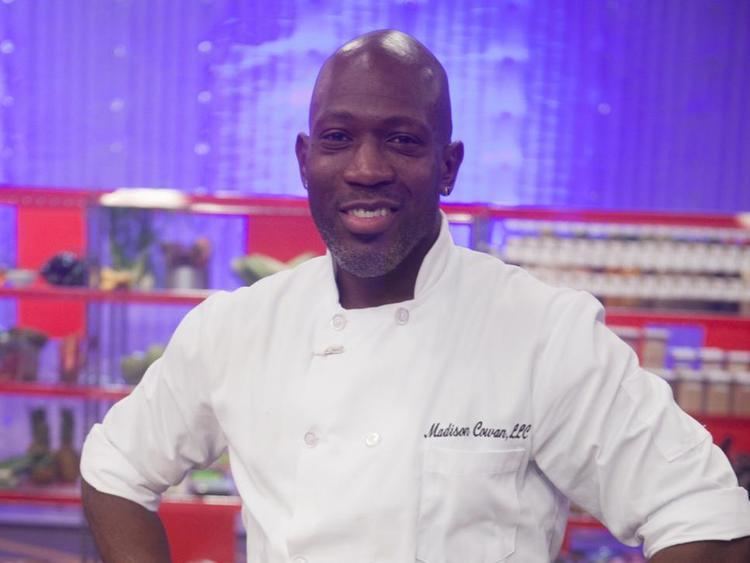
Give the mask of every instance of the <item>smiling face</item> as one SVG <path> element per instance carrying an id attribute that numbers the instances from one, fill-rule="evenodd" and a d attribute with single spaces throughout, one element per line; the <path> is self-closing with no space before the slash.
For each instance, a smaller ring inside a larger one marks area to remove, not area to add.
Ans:
<path id="1" fill-rule="evenodd" d="M 439 199 L 442 188 L 452 187 L 462 154 L 461 144 L 449 144 L 450 115 L 445 113 L 447 94 L 444 78 L 425 57 L 424 48 L 406 35 L 388 32 L 403 40 L 407 53 L 394 53 L 382 39 L 363 42 L 347 51 L 346 45 L 324 66 L 315 88 L 310 116 L 310 136 L 300 135 L 296 143 L 301 174 L 308 190 L 311 212 L 318 229 L 340 268 L 361 279 L 383 276 L 408 261 L 421 261 L 439 232 Z"/>

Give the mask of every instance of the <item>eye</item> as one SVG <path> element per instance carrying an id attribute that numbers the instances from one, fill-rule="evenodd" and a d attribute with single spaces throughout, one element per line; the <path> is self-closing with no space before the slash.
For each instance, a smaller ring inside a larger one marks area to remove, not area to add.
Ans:
<path id="1" fill-rule="evenodd" d="M 403 134 L 397 134 L 389 137 L 389 142 L 401 145 L 419 144 L 419 140 L 411 135 Z"/>
<path id="2" fill-rule="evenodd" d="M 320 139 L 324 142 L 330 144 L 339 144 L 348 142 L 350 138 L 345 132 L 339 131 L 334 130 L 332 131 L 326 131 L 320 135 Z"/>

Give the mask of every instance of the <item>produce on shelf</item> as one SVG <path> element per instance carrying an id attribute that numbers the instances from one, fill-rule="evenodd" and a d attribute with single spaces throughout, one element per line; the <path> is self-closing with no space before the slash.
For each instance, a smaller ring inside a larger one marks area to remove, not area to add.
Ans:
<path id="1" fill-rule="evenodd" d="M 76 383 L 86 360 L 80 334 L 72 334 L 61 338 L 59 348 L 59 377 L 61 382 L 69 384 Z"/>
<path id="2" fill-rule="evenodd" d="M 151 264 L 151 251 L 156 238 L 152 226 L 152 214 L 148 210 L 131 208 L 110 208 L 109 213 L 109 245 L 111 268 L 102 267 L 100 287 L 104 290 L 135 287 L 142 289 L 151 289 L 155 285 Z"/>
<path id="3" fill-rule="evenodd" d="M 208 287 L 208 263 L 211 253 L 211 244 L 206 238 L 199 238 L 192 245 L 186 246 L 179 243 L 168 242 L 162 243 L 161 247 L 166 259 L 167 269 L 167 287 L 171 289 L 203 289 Z"/>
<path id="4" fill-rule="evenodd" d="M 30 481 L 35 484 L 40 485 L 48 484 L 54 482 L 57 475 L 57 469 L 55 463 L 55 459 L 50 449 L 49 428 L 46 417 L 46 411 L 43 409 L 34 409 L 31 413 L 32 437 L 32 442 L 27 451 L 29 458 L 29 465 L 28 469 Z"/>
<path id="5" fill-rule="evenodd" d="M 203 495 L 230 495 L 236 493 L 232 478 L 223 471 L 219 469 L 211 468 L 193 470 L 189 476 L 189 490 L 192 494 Z"/>
<path id="6" fill-rule="evenodd" d="M 159 344 L 154 344 L 149 347 L 145 354 L 139 351 L 137 351 L 132 354 L 121 359 L 121 370 L 123 378 L 128 384 L 137 385 L 140 381 L 150 365 L 160 358 L 164 351 L 165 347 Z"/>
<path id="7" fill-rule="evenodd" d="M 61 409 L 61 444 L 59 449 L 55 452 L 54 459 L 58 477 L 61 482 L 70 483 L 77 481 L 79 473 L 79 454 L 75 449 L 73 445 L 73 441 L 74 419 L 72 410 L 68 409 Z"/>
<path id="8" fill-rule="evenodd" d="M 136 280 L 139 279 L 140 275 L 138 271 L 132 270 L 119 270 L 105 267 L 100 270 L 100 277 L 99 288 L 105 291 L 109 291 L 119 289 L 128 289 L 135 285 Z"/>
<path id="9" fill-rule="evenodd" d="M 72 252 L 62 252 L 55 255 L 46 262 L 42 267 L 40 273 L 45 280 L 52 285 L 60 286 L 79 287 L 88 285 L 88 269 L 84 261 Z"/>
<path id="10" fill-rule="evenodd" d="M 26 287 L 32 284 L 36 280 L 37 272 L 29 269 L 11 269 L 0 272 L 0 283 L 10 287 L 19 288 Z"/>
<path id="11" fill-rule="evenodd" d="M 235 258 L 232 262 L 232 270 L 246 285 L 250 285 L 262 278 L 280 271 L 294 267 L 316 256 L 316 254 L 311 252 L 305 252 L 287 262 L 283 262 L 275 258 L 263 254 L 257 253 L 242 257 Z"/>
<path id="12" fill-rule="evenodd" d="M 13 328 L 6 331 L 0 331 L 0 380 L 6 379 L 25 381 L 34 381 L 37 377 L 40 352 L 47 342 L 47 335 L 35 330 L 26 328 Z"/>
<path id="13" fill-rule="evenodd" d="M 71 483 L 77 481 L 79 474 L 79 454 L 73 446 L 74 417 L 71 409 L 61 409 L 61 447 L 56 451 L 52 451 L 50 445 L 50 431 L 45 410 L 41 407 L 30 411 L 30 419 L 32 430 L 32 441 L 25 454 L 11 457 L 0 461 L 0 488 L 17 487 L 25 477 L 34 485 L 46 485 L 56 482 Z"/>

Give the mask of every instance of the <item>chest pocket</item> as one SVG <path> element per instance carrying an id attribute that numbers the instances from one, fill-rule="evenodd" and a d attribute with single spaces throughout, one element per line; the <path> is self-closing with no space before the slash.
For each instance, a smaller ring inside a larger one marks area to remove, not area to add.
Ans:
<path id="1" fill-rule="evenodd" d="M 439 448 L 428 448 L 425 452 L 417 538 L 417 561 L 424 563 L 496 563 L 506 560 L 515 550 L 517 522 L 520 510 L 516 480 L 517 472 L 526 452 L 522 449 L 477 452 Z"/>

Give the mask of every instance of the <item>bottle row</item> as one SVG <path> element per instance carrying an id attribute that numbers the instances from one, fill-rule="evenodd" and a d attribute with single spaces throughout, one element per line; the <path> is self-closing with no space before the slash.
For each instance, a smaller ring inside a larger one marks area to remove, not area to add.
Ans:
<path id="1" fill-rule="evenodd" d="M 505 261 L 517 264 L 556 267 L 657 272 L 708 273 L 735 275 L 750 272 L 750 245 L 745 245 L 665 240 L 639 240 L 631 241 L 600 239 L 561 238 L 546 236 L 514 236 L 506 239 L 504 247 L 495 253 Z"/>
<path id="2" fill-rule="evenodd" d="M 679 241 L 740 244 L 750 243 L 750 231 L 742 228 L 651 224 L 585 222 L 579 221 L 553 221 L 538 219 L 504 219 L 503 226 L 505 232 L 517 236 L 542 236 L 562 238 L 630 240 Z"/>
<path id="3" fill-rule="evenodd" d="M 685 301 L 701 301 L 719 303 L 750 303 L 750 276 L 745 280 L 735 277 L 670 274 L 608 273 L 568 270 L 538 267 L 525 268 L 536 277 L 552 285 L 584 290 L 600 297 L 617 297 L 644 300 Z M 650 306 L 650 304 L 639 304 L 633 302 L 633 306 Z"/>
<path id="4" fill-rule="evenodd" d="M 694 414 L 704 414 L 724 416 L 750 416 L 750 350 L 726 350 L 714 347 L 670 346 L 669 342 L 673 335 L 667 327 L 612 327 L 613 331 L 636 351 L 644 367 L 662 377 L 671 385 L 676 400 L 683 409 Z"/>

